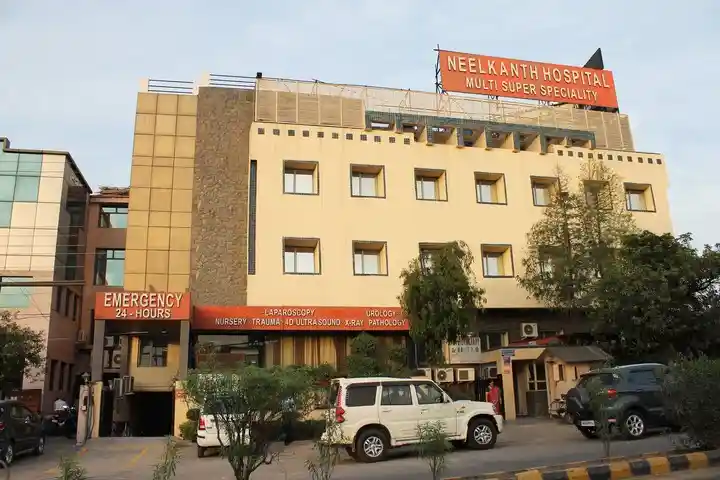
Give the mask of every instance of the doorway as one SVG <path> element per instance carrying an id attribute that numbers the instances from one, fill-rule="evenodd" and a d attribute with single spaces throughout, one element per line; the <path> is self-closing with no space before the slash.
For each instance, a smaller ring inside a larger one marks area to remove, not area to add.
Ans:
<path id="1" fill-rule="evenodd" d="M 147 437 L 158 437 L 172 435 L 173 431 L 174 405 L 174 397 L 173 392 L 136 392 L 129 397 L 130 403 L 130 425 L 132 436 Z"/>

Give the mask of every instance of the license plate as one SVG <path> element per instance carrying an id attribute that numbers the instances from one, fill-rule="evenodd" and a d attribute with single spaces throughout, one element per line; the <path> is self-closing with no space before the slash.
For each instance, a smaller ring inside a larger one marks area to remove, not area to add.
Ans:
<path id="1" fill-rule="evenodd" d="M 595 422 L 592 420 L 584 420 L 580 422 L 580 426 L 585 427 L 593 427 L 595 426 Z"/>

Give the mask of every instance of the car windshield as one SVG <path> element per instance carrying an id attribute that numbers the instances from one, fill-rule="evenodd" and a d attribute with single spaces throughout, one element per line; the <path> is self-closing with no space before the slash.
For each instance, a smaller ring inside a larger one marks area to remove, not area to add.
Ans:
<path id="1" fill-rule="evenodd" d="M 583 375 L 576 386 L 580 388 L 587 386 L 591 380 L 595 380 L 600 382 L 604 387 L 611 387 L 616 383 L 617 375 L 610 373 L 604 372 L 606 373 L 596 373 Z"/>

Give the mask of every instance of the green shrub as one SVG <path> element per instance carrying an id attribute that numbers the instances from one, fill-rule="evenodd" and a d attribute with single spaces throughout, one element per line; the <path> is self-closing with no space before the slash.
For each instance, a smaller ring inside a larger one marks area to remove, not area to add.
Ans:
<path id="1" fill-rule="evenodd" d="M 669 416 L 688 436 L 693 445 L 705 448 L 716 448 L 720 447 L 720 388 L 720 361 L 702 356 L 696 359 L 682 359 L 672 366 L 663 386 Z"/>
<path id="2" fill-rule="evenodd" d="M 182 439 L 187 440 L 194 442 L 196 440 L 196 436 L 197 432 L 198 422 L 193 420 L 188 420 L 180 424 L 179 430 L 180 428 L 180 435 Z"/>
<path id="3" fill-rule="evenodd" d="M 186 419 L 189 420 L 197 422 L 199 421 L 200 414 L 200 410 L 197 408 L 192 408 L 187 411 L 186 415 Z"/>

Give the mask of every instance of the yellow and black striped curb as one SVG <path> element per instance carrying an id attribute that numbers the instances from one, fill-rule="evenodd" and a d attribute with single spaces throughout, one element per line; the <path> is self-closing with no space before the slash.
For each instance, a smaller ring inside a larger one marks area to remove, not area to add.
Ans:
<path id="1" fill-rule="evenodd" d="M 700 469 L 720 465 L 720 450 L 679 454 L 658 454 L 641 458 L 613 459 L 603 463 L 596 463 L 582 467 L 577 463 L 564 466 L 542 468 L 511 472 L 498 472 L 473 476 L 451 477 L 444 480 L 615 480 L 632 478 L 640 476 L 666 474 L 678 471 Z"/>

